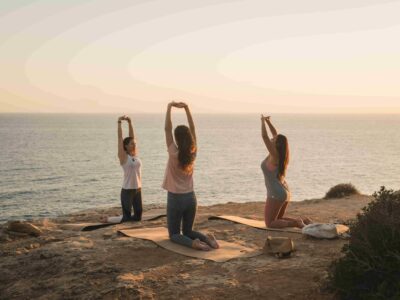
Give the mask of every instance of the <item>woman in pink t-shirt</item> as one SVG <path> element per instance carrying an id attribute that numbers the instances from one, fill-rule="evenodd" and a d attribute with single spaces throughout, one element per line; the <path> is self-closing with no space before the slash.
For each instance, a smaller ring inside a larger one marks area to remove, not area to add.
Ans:
<path id="1" fill-rule="evenodd" d="M 194 249 L 207 251 L 213 248 L 219 248 L 217 241 L 213 235 L 205 235 L 199 232 L 193 231 L 193 226 L 197 208 L 197 202 L 193 187 L 193 177 L 194 163 L 197 151 L 195 127 L 188 105 L 182 102 L 172 102 L 168 104 L 165 123 L 165 129 L 166 143 L 169 156 L 162 187 L 168 191 L 167 204 L 167 220 L 169 235 L 171 241 Z M 174 141 L 172 130 L 171 111 L 172 107 L 185 109 L 189 125 L 190 126 L 180 125 L 175 128 L 174 133 L 176 144 Z M 181 223 L 182 225 L 182 234 L 181 233 Z"/>

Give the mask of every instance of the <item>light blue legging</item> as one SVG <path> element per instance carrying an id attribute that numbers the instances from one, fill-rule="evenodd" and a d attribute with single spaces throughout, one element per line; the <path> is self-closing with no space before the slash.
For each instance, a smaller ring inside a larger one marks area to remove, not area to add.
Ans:
<path id="1" fill-rule="evenodd" d="M 168 192 L 167 205 L 167 222 L 170 240 L 174 242 L 188 247 L 192 247 L 193 240 L 198 239 L 208 244 L 210 243 L 207 237 L 201 233 L 192 230 L 197 208 L 197 202 L 196 197 L 194 192 L 179 194 Z M 182 224 L 182 234 L 181 234 L 181 222 Z"/>

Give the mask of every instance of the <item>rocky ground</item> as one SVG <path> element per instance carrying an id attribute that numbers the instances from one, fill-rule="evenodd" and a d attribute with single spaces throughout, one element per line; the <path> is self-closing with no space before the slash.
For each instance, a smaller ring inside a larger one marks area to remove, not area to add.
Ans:
<path id="1" fill-rule="evenodd" d="M 273 232 L 269 235 L 292 237 L 297 250 L 291 258 L 281 259 L 265 254 L 251 258 L 234 259 L 224 263 L 219 263 L 186 257 L 161 248 L 152 242 L 123 236 L 117 232 L 120 228 L 166 226 L 166 218 L 145 222 L 117 225 L 88 232 L 84 232 L 64 229 L 63 224 L 98 221 L 102 215 L 119 215 L 120 208 L 92 210 L 48 220 L 35 220 L 31 222 L 41 230 L 39 236 L 34 236 L 14 233 L 7 230 L 8 224 L 2 224 L 0 239 L 0 299 L 172 299 L 293 299 L 333 299 L 333 295 L 324 288 L 329 264 L 341 255 L 340 249 L 347 241 L 343 239 L 327 240 L 319 240 L 292 233 Z M 213 232 L 218 239 L 235 242 L 260 250 L 263 246 L 267 235 L 265 231 L 221 220 L 207 220 L 210 215 L 227 214 L 259 219 L 263 218 L 263 202 L 252 202 L 243 204 L 230 203 L 199 208 L 195 228 Z M 319 199 L 291 203 L 287 213 L 292 216 L 307 216 L 318 222 L 346 222 L 354 217 L 372 198 L 368 196 L 352 196 L 341 199 Z"/>

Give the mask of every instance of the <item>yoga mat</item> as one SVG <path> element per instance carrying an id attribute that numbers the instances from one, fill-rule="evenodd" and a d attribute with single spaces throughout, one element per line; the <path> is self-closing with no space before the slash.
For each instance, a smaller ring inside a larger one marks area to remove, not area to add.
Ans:
<path id="1" fill-rule="evenodd" d="M 161 247 L 170 251 L 183 255 L 218 262 L 225 262 L 233 258 L 246 257 L 253 257 L 262 254 L 262 251 L 257 250 L 245 247 L 238 244 L 219 240 L 220 249 L 213 249 L 209 251 L 203 251 L 190 248 L 174 243 L 169 240 L 168 231 L 166 227 L 155 227 L 153 228 L 149 228 L 129 229 L 119 230 L 119 232 L 129 237 L 131 237 L 148 240 L 152 241 Z"/>
<path id="2" fill-rule="evenodd" d="M 274 228 L 266 228 L 265 223 L 264 221 L 245 218 L 237 216 L 225 215 L 222 215 L 218 216 L 211 216 L 207 219 L 212 220 L 226 220 L 245 225 L 250 226 L 254 228 L 270 231 L 284 232 L 297 233 L 302 234 L 302 232 L 300 228 L 295 228 L 293 227 L 280 229 Z"/>
<path id="3" fill-rule="evenodd" d="M 66 224 L 62 224 L 61 223 L 60 228 L 69 230 L 84 231 L 91 231 L 102 228 L 118 224 L 120 224 L 121 220 L 122 220 L 122 216 L 116 216 L 114 217 L 108 217 L 108 222 L 106 223 L 84 223 Z M 141 221 L 148 221 L 157 219 L 166 216 L 166 210 L 165 208 L 163 209 L 154 209 L 146 211 L 143 212 L 142 219 Z M 130 222 L 125 222 L 127 223 L 121 223 L 124 224 L 130 224 Z"/>

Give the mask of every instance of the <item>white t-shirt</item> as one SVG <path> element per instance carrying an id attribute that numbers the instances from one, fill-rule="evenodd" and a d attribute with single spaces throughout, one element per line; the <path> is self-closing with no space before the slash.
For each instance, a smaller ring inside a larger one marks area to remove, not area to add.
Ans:
<path id="1" fill-rule="evenodd" d="M 142 165 L 141 161 L 137 156 L 133 156 L 127 155 L 127 158 L 125 162 L 121 167 L 123 168 L 124 174 L 123 182 L 122 187 L 124 189 L 136 189 L 141 188 L 141 165 Z"/>

